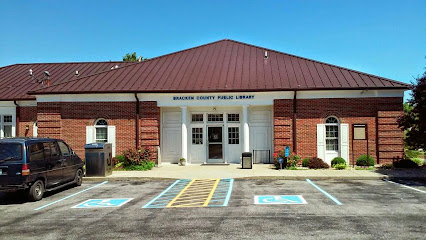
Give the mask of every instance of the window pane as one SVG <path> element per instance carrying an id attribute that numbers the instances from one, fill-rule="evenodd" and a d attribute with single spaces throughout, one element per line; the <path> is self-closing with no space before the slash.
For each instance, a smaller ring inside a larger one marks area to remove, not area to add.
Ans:
<path id="1" fill-rule="evenodd" d="M 96 142 L 107 142 L 107 128 L 103 127 L 97 127 L 96 130 Z"/>
<path id="2" fill-rule="evenodd" d="M 10 125 L 5 125 L 3 128 L 4 133 L 4 137 L 7 138 L 11 138 L 12 136 L 12 126 Z"/>
<path id="3" fill-rule="evenodd" d="M 6 123 L 12 123 L 12 116 L 3 116 L 3 122 Z"/>
<path id="4" fill-rule="evenodd" d="M 199 144 L 203 144 L 203 128 L 192 128 L 192 144 L 199 145 Z"/>
<path id="5" fill-rule="evenodd" d="M 17 143 L 0 143 L 0 160 L 5 161 L 10 161 L 21 160 L 22 158 L 22 145 Z"/>
<path id="6" fill-rule="evenodd" d="M 208 114 L 208 121 L 211 122 L 223 122 L 223 114 Z"/>
<path id="7" fill-rule="evenodd" d="M 338 123 L 338 120 L 337 119 L 333 117 L 330 117 L 326 119 L 326 123 Z"/>
<path id="8" fill-rule="evenodd" d="M 203 114 L 192 114 L 192 122 L 203 122 Z"/>
<path id="9" fill-rule="evenodd" d="M 30 161 L 35 161 L 42 160 L 44 159 L 44 155 L 43 150 L 44 148 L 42 143 L 37 143 L 30 146 Z M 49 149 L 49 153 L 50 155 L 50 151 Z"/>
<path id="10" fill-rule="evenodd" d="M 228 122 L 237 122 L 241 121 L 239 119 L 239 114 L 228 114 Z"/>
<path id="11" fill-rule="evenodd" d="M 239 127 L 229 127 L 228 130 L 228 143 L 231 144 L 239 144 Z"/>
<path id="12" fill-rule="evenodd" d="M 108 125 L 106 121 L 107 120 L 101 119 L 97 121 L 95 125 L 100 125 L 104 126 Z"/>
<path id="13" fill-rule="evenodd" d="M 326 150 L 337 151 L 338 151 L 338 139 L 327 139 L 326 142 Z"/>
<path id="14" fill-rule="evenodd" d="M 68 146 L 62 142 L 58 142 L 58 144 L 62 154 L 62 156 L 69 156 L 70 154 L 70 152 Z"/>

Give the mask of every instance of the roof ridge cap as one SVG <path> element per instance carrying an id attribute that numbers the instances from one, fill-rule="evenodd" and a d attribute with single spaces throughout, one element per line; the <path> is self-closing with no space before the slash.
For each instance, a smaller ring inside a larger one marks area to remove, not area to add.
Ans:
<path id="1" fill-rule="evenodd" d="M 108 72 L 120 69 L 127 67 L 133 66 L 140 63 L 145 63 L 154 60 L 164 57 L 195 49 L 209 45 L 217 43 L 222 41 L 226 41 L 226 39 L 221 39 L 223 40 L 220 40 L 208 43 L 193 47 L 185 49 L 170 53 L 154 57 L 140 62 L 138 61 L 134 62 L 134 64 L 127 64 L 127 65 L 116 68 L 94 73 L 90 75 L 82 76 L 78 78 L 74 79 L 70 79 L 66 81 L 59 83 L 51 85 L 47 88 L 58 86 L 64 84 L 74 81 L 80 80 L 86 78 L 96 75 L 102 74 Z M 46 88 L 38 88 L 31 91 L 28 91 L 28 93 L 34 93 L 38 91 Z"/>

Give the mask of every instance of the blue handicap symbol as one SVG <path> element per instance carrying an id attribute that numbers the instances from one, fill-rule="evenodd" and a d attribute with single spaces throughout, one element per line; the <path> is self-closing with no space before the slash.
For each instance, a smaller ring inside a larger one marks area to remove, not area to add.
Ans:
<path id="1" fill-rule="evenodd" d="M 305 204 L 307 203 L 301 195 L 269 195 L 265 196 L 256 196 L 255 199 L 255 203 L 258 204 Z"/>
<path id="2" fill-rule="evenodd" d="M 75 206 L 72 208 L 94 208 L 113 207 L 119 207 L 132 200 L 132 198 L 118 198 L 116 199 L 90 199 Z"/>

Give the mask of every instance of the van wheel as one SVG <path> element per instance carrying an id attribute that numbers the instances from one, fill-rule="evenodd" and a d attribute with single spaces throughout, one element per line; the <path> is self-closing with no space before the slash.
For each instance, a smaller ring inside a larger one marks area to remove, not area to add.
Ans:
<path id="1" fill-rule="evenodd" d="M 28 197 L 30 201 L 38 201 L 42 199 L 45 190 L 43 181 L 39 180 L 37 180 L 30 188 L 28 193 Z"/>
<path id="2" fill-rule="evenodd" d="M 82 185 L 83 177 L 83 171 L 80 169 L 78 169 L 76 173 L 75 180 L 75 182 L 77 186 L 81 186 Z"/>

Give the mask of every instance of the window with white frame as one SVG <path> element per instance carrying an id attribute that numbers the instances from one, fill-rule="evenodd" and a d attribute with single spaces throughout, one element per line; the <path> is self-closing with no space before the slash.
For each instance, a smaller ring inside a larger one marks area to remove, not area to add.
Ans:
<path id="1" fill-rule="evenodd" d="M 240 117 L 239 114 L 227 114 L 227 121 L 230 122 L 238 122 L 240 121 Z"/>
<path id="2" fill-rule="evenodd" d="M 223 114 L 208 114 L 208 122 L 223 122 Z"/>
<path id="3" fill-rule="evenodd" d="M 239 144 L 239 127 L 229 127 L 228 130 L 228 143 L 231 144 Z"/>
<path id="4" fill-rule="evenodd" d="M 203 114 L 192 114 L 192 122 L 203 122 Z"/>
<path id="5" fill-rule="evenodd" d="M 325 126 L 326 134 L 326 150 L 329 151 L 338 151 L 339 149 L 339 122 L 337 118 L 333 117 L 328 117 L 326 120 Z"/>
<path id="6" fill-rule="evenodd" d="M 12 128 L 13 123 L 12 120 L 12 116 L 10 115 L 2 115 L 4 116 L 0 116 L 0 124 L 1 130 L 3 134 L 1 135 L 5 138 L 8 138 L 13 137 Z"/>
<path id="7" fill-rule="evenodd" d="M 95 141 L 98 142 L 107 142 L 108 140 L 108 124 L 106 120 L 104 119 L 98 119 L 95 123 Z"/>
<path id="8" fill-rule="evenodd" d="M 196 145 L 200 145 L 203 144 L 203 128 L 192 128 L 192 144 Z"/>

